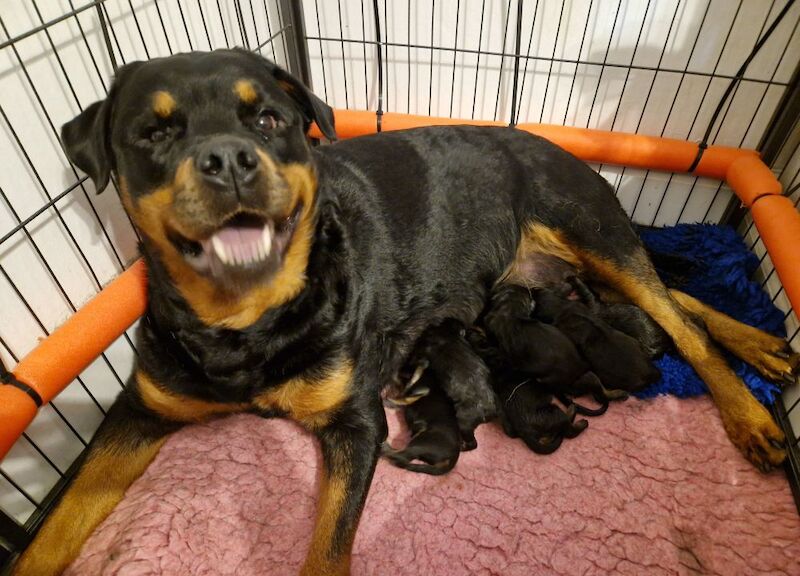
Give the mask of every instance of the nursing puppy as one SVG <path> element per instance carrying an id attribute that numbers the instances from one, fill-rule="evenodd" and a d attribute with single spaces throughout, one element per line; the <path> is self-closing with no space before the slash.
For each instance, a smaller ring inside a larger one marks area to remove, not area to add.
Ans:
<path id="1" fill-rule="evenodd" d="M 539 388 L 554 394 L 565 394 L 577 396 L 589 393 L 607 399 L 618 396 L 604 388 L 569 337 L 557 328 L 531 317 L 533 302 L 531 291 L 524 287 L 511 284 L 499 285 L 492 293 L 488 308 L 481 321 L 490 342 L 495 342 L 497 358 L 495 364 L 523 374 L 525 378 L 534 381 Z"/>
<path id="2" fill-rule="evenodd" d="M 591 313 L 595 315 L 613 328 L 635 339 L 649 359 L 657 358 L 673 348 L 673 344 L 668 334 L 646 313 L 640 308 L 632 304 L 617 302 L 604 303 L 599 300 L 587 285 L 576 276 L 572 276 L 568 282 L 574 289 L 577 296 L 589 309 Z"/>
<path id="3" fill-rule="evenodd" d="M 412 438 L 404 449 L 394 449 L 385 442 L 382 448 L 382 455 L 395 465 L 412 471 L 435 475 L 448 473 L 456 464 L 461 450 L 462 438 L 453 403 L 441 387 L 432 373 L 425 371 L 409 391 L 414 400 L 404 406 L 404 417 Z M 415 388 L 423 388 L 418 393 Z"/>
<path id="4" fill-rule="evenodd" d="M 419 339 L 409 361 L 408 372 L 421 368 L 431 377 L 424 381 L 434 383 L 436 387 L 441 389 L 453 404 L 462 440 L 461 449 L 467 451 L 478 447 L 473 433 L 480 424 L 495 419 L 498 414 L 497 402 L 489 380 L 489 369 L 466 340 L 465 335 L 466 331 L 462 323 L 449 319 L 427 329 Z M 411 391 L 412 397 L 422 395 L 418 391 L 425 388 L 415 385 Z"/>
<path id="5" fill-rule="evenodd" d="M 534 316 L 558 329 L 572 341 L 591 367 L 592 371 L 597 375 L 605 388 L 634 392 L 638 391 L 655 382 L 660 378 L 660 372 L 652 364 L 637 340 L 611 327 L 580 301 L 568 299 L 567 294 L 551 289 L 540 289 L 535 292 Z"/>
<path id="6" fill-rule="evenodd" d="M 138 330 L 136 369 L 97 433 L 74 480 L 16 567 L 16 575 L 46 576 L 63 572 L 87 538 L 157 453 L 169 434 L 186 424 L 241 411 L 292 417 L 318 436 L 323 458 L 317 521 L 301 573 L 316 576 L 348 573 L 353 538 L 386 432 L 380 389 L 392 382 L 424 330 L 448 317 L 471 326 L 483 308 L 490 288 L 503 281 L 525 285 L 529 261 L 540 253 L 556 255 L 589 279 L 614 288 L 661 324 L 710 388 L 731 441 L 762 471 L 780 465 L 785 457 L 782 431 L 715 350 L 707 333 L 686 312 L 700 316 L 713 337 L 773 380 L 793 379 L 800 361 L 782 340 L 743 325 L 662 284 L 608 184 L 587 165 L 545 140 L 514 129 L 494 127 L 436 127 L 380 134 L 311 149 L 306 135 L 313 122 L 330 141 L 336 138 L 332 110 L 288 73 L 257 55 L 240 49 L 182 54 L 121 66 L 106 99 L 91 105 L 63 127 L 62 140 L 68 156 L 102 191 L 114 173 L 123 203 L 137 231 L 148 270 L 148 309 Z"/>
<path id="7" fill-rule="evenodd" d="M 480 328 L 472 328 L 468 334 L 469 342 L 490 367 L 492 384 L 498 396 L 501 422 L 505 433 L 512 438 L 521 438 L 532 451 L 541 454 L 549 454 L 559 448 L 564 438 L 574 438 L 587 427 L 588 423 L 584 420 L 574 421 L 579 406 L 570 401 L 566 412 L 553 403 L 554 396 L 542 383 L 537 381 L 532 375 L 517 369 L 511 359 L 505 355 L 500 347 L 492 343 Z"/>

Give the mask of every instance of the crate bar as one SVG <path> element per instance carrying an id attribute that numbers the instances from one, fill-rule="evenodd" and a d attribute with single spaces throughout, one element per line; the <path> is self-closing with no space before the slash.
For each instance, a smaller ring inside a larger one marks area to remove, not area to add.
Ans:
<path id="1" fill-rule="evenodd" d="M 34 388 L 46 403 L 51 400 L 144 312 L 146 307 L 146 274 L 143 262 L 139 261 L 116 279 L 20 362 L 14 371 L 17 378 Z M 800 267 L 795 249 L 800 243 L 800 216 L 790 199 L 782 195 L 781 185 L 755 151 L 711 145 L 707 149 L 693 174 L 727 181 L 745 205 L 751 208 L 754 221 L 771 256 L 786 292 L 795 310 L 800 310 Z M 686 172 L 696 156 L 697 144 L 680 140 L 571 127 L 537 124 L 519 124 L 517 128 L 546 138 L 588 162 L 598 162 L 665 171 Z M 0 459 L 4 456 L 36 415 L 36 405 L 27 394 L 11 385 L 0 386 L 0 419 L 5 425 L 0 431 Z M 420 126 L 470 124 L 504 126 L 504 122 L 470 121 L 384 112 L 382 123 L 383 130 L 396 130 Z M 375 112 L 339 110 L 335 112 L 339 138 L 345 138 L 376 133 Z M 316 138 L 323 137 L 314 126 L 310 135 Z"/>
<path id="2" fill-rule="evenodd" d="M 142 261 L 138 261 L 120 275 L 19 362 L 14 371 L 16 377 L 36 390 L 45 403 L 49 402 L 143 314 L 146 306 L 146 271 Z M 0 434 L 0 458 L 4 457 L 13 444 L 33 419 L 36 413 L 36 406 L 30 396 L 21 390 L 9 385 L 0 385 L 0 422 L 4 422 Z"/>

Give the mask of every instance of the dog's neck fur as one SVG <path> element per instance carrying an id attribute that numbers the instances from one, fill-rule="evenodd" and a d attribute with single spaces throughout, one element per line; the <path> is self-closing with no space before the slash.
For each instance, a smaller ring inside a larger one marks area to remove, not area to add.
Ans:
<path id="1" fill-rule="evenodd" d="M 339 320 L 347 304 L 348 286 L 338 239 L 341 232 L 336 218 L 329 217 L 331 209 L 322 209 L 317 222 L 315 238 L 307 271 L 308 281 L 299 295 L 288 303 L 266 311 L 255 323 L 240 331 L 203 324 L 174 284 L 163 264 L 150 253 L 151 248 L 144 243 L 141 248 L 148 270 L 148 307 L 139 335 L 139 342 L 146 352 L 140 355 L 140 363 L 152 365 L 157 363 L 178 371 L 192 387 L 208 388 L 209 395 L 216 396 L 213 390 L 224 390 L 227 398 L 234 396 L 242 398 L 326 362 L 334 354 L 340 352 L 345 343 Z"/>

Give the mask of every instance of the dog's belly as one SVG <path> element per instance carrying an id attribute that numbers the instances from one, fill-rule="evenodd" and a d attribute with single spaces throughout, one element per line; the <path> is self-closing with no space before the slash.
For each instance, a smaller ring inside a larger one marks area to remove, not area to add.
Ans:
<path id="1" fill-rule="evenodd" d="M 577 272 L 576 267 L 555 256 L 541 252 L 534 252 L 515 262 L 513 276 L 510 280 L 530 288 L 545 288 L 563 284 L 570 276 L 574 276 Z"/>

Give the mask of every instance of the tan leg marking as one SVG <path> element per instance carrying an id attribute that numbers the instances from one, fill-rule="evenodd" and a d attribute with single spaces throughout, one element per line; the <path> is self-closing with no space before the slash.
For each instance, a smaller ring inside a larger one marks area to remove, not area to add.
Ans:
<path id="1" fill-rule="evenodd" d="M 566 240 L 561 232 L 537 222 L 532 222 L 522 227 L 520 241 L 514 259 L 508 269 L 500 278 L 497 283 L 506 282 L 525 286 L 529 286 L 529 281 L 522 269 L 526 260 L 533 254 L 543 254 L 560 258 L 578 270 L 582 269 L 582 262 L 576 253 Z"/>
<path id="2" fill-rule="evenodd" d="M 19 561 L 13 572 L 14 576 L 52 576 L 61 574 L 78 555 L 83 544 L 93 531 L 110 513 L 136 478 L 140 476 L 158 452 L 166 437 L 154 442 L 138 446 L 135 450 L 111 446 L 102 447 L 89 455 L 58 506 L 48 517 L 33 543 Z"/>
<path id="3" fill-rule="evenodd" d="M 711 343 L 706 333 L 688 318 L 660 281 L 644 253 L 633 255 L 626 269 L 622 269 L 602 257 L 582 251 L 581 255 L 590 272 L 619 291 L 651 316 L 672 338 L 681 355 L 688 361 L 708 386 L 719 409 L 725 429 L 732 441 L 744 454 L 747 458 L 763 471 L 778 465 L 785 459 L 786 454 L 782 446 L 784 435 L 765 408 L 753 396 L 747 388 L 739 379 Z"/>
<path id="4" fill-rule="evenodd" d="M 702 318 L 712 338 L 739 358 L 754 367 L 766 377 L 772 380 L 789 383 L 794 381 L 800 367 L 800 354 L 793 353 L 785 340 L 740 322 L 712 308 L 693 297 L 677 290 L 670 290 L 671 295 L 684 309 Z"/>
<path id="5" fill-rule="evenodd" d="M 323 471 L 317 508 L 317 515 L 310 548 L 301 571 L 301 576 L 345 576 L 349 574 L 350 560 L 350 553 L 343 554 L 335 558 L 331 558 L 329 554 L 336 532 L 337 522 L 341 515 L 347 496 L 347 479 L 349 475 L 349 470 L 340 469 L 330 475 Z M 344 547 L 349 551 L 353 543 L 348 543 Z"/>

